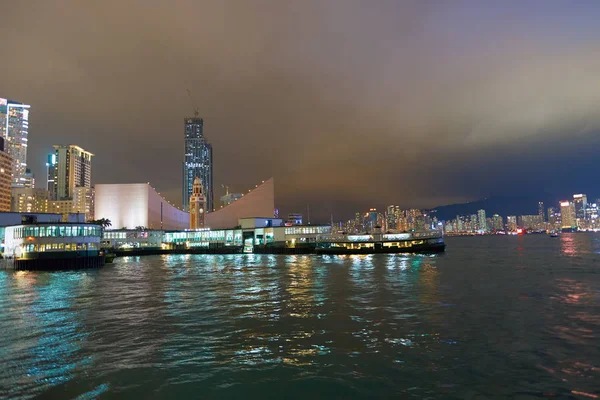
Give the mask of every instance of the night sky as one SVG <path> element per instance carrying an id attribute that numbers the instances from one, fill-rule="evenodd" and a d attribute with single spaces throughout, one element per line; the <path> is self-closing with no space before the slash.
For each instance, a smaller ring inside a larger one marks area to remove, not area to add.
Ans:
<path id="1" fill-rule="evenodd" d="M 220 184 L 228 184 L 233 191 L 245 191 L 270 175 L 276 177 L 276 202 L 283 212 L 305 212 L 307 202 L 314 217 L 342 219 L 357 210 L 389 204 L 424 207 L 466 201 L 500 194 L 541 192 L 566 198 L 576 191 L 600 198 L 597 151 L 600 140 L 600 1 L 365 1 L 361 0 L 111 1 L 58 1 L 2 2 L 2 57 L 0 72 L 0 96 L 31 104 L 28 160 L 41 186 L 45 183 L 45 157 L 54 143 L 74 143 L 96 154 L 93 164 L 93 183 L 149 182 L 169 199 L 180 203 L 184 118 L 193 114 L 190 90 L 205 122 L 205 134 L 214 147 L 215 201 L 222 192 Z"/>

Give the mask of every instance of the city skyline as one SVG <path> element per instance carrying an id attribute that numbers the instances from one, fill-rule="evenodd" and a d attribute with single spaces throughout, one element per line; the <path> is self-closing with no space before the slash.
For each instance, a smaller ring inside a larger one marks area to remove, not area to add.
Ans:
<path id="1" fill-rule="evenodd" d="M 95 160 L 95 183 L 150 182 L 174 203 L 181 204 L 181 119 L 194 111 L 186 90 L 193 92 L 201 116 L 210 123 L 210 140 L 214 148 L 214 196 L 222 195 L 221 185 L 247 187 L 269 175 L 278 179 L 278 204 L 283 214 L 304 210 L 310 203 L 314 219 L 328 220 L 330 215 L 349 215 L 356 209 L 369 206 L 374 192 L 383 204 L 426 207 L 463 202 L 509 192 L 528 193 L 596 192 L 599 188 L 592 178 L 595 161 L 594 149 L 600 140 L 596 107 L 600 94 L 593 71 L 600 65 L 597 53 L 599 4 L 589 3 L 584 7 L 536 2 L 504 2 L 497 4 L 467 1 L 452 6 L 419 2 L 370 4 L 310 1 L 289 5 L 269 1 L 257 9 L 249 4 L 221 5 L 208 1 L 177 7 L 151 2 L 144 9 L 144 25 L 139 20 L 140 7 L 119 5 L 119 15 L 99 13 L 92 5 L 66 1 L 71 17 L 66 20 L 48 4 L 23 4 L 6 10 L 7 55 L 0 83 L 4 96 L 33 106 L 28 163 L 37 177 L 44 176 L 45 157 L 53 143 L 76 143 L 99 155 Z M 207 24 L 193 24 L 195 15 L 205 15 Z M 108 35 L 97 35 L 107 23 L 114 27 Z M 568 158 L 568 166 L 556 165 Z"/>

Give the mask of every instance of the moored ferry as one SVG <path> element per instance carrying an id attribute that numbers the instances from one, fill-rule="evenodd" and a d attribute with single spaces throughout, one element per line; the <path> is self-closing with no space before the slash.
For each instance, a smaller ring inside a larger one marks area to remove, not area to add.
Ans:
<path id="1" fill-rule="evenodd" d="M 388 253 L 437 253 L 445 251 L 445 245 L 442 233 L 435 231 L 429 231 L 425 232 L 382 233 L 364 234 L 344 234 L 325 236 L 319 237 L 316 244 L 315 252 L 318 254 L 365 254 Z"/>

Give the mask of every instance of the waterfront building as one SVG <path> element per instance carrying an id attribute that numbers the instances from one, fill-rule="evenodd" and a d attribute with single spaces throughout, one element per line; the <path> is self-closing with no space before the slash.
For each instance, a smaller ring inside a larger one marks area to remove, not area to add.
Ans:
<path id="1" fill-rule="evenodd" d="M 102 247 L 106 248 L 124 250 L 130 249 L 133 250 L 139 249 L 148 250 L 157 250 L 165 247 L 163 244 L 165 231 L 159 230 L 137 230 L 117 229 L 104 231 L 102 242 Z"/>
<path id="2" fill-rule="evenodd" d="M 517 230 L 517 217 L 515 216 L 507 216 L 507 230 L 513 232 Z"/>
<path id="3" fill-rule="evenodd" d="M 73 192 L 76 187 L 82 187 L 91 188 L 91 160 L 94 155 L 78 146 L 72 145 L 54 145 L 56 163 L 53 169 L 54 175 L 53 190 L 51 191 L 53 199 L 60 200 L 73 199 Z"/>
<path id="4" fill-rule="evenodd" d="M 538 214 L 542 223 L 545 222 L 544 204 L 542 201 L 539 201 L 538 204 Z"/>
<path id="5" fill-rule="evenodd" d="M 573 197 L 573 202 L 575 213 L 575 218 L 578 219 L 584 219 L 585 217 L 585 210 L 587 206 L 587 195 L 585 194 L 574 194 Z"/>
<path id="6" fill-rule="evenodd" d="M 193 191 L 193 183 L 196 177 L 199 177 L 204 191 L 207 209 L 210 213 L 214 208 L 213 199 L 213 158 L 212 147 L 205 138 L 203 130 L 203 118 L 185 118 L 185 142 L 183 168 L 183 190 L 182 194 L 183 204 L 183 210 L 189 211 L 189 200 Z"/>
<path id="7" fill-rule="evenodd" d="M 531 230 L 538 230 L 543 228 L 543 223 L 541 220 L 539 215 L 523 215 L 519 217 L 520 221 L 519 222 L 519 226 L 524 229 Z"/>
<path id="8" fill-rule="evenodd" d="M 504 229 L 504 223 L 503 219 L 500 215 L 496 214 L 494 214 L 492 219 L 493 229 L 496 231 L 503 231 Z"/>
<path id="9" fill-rule="evenodd" d="M 295 225 L 302 225 L 303 218 L 302 214 L 298 213 L 289 213 L 288 216 L 286 225 L 292 226 Z"/>
<path id="10" fill-rule="evenodd" d="M 87 221 L 95 219 L 94 213 L 95 207 L 95 189 L 92 187 L 86 187 L 81 186 L 73 188 L 72 212 L 81 213 L 85 215 Z"/>
<path id="11" fill-rule="evenodd" d="M 239 219 L 252 217 L 273 218 L 275 209 L 274 190 L 274 179 L 271 178 L 258 185 L 247 193 L 244 194 L 242 198 L 229 205 L 212 212 L 206 214 L 205 226 L 214 229 L 221 229 L 230 228 L 237 225 Z"/>
<path id="12" fill-rule="evenodd" d="M 194 230 L 197 229 L 203 228 L 205 224 L 206 207 L 206 203 L 204 195 L 203 190 L 199 177 L 196 177 L 194 181 L 192 195 L 189 202 L 190 206 L 190 229 Z"/>
<path id="13" fill-rule="evenodd" d="M 5 141 L 6 153 L 12 157 L 13 164 L 12 167 L 12 186 L 23 187 L 26 180 L 25 176 L 27 164 L 27 152 L 29 113 L 30 105 L 28 105 L 0 98 L 0 135 Z"/>
<path id="14" fill-rule="evenodd" d="M 24 213 L 47 213 L 49 210 L 50 194 L 46 189 L 40 188 L 14 187 L 11 191 L 11 206 L 10 210 L 13 212 Z"/>
<path id="15" fill-rule="evenodd" d="M 95 257 L 99 255 L 102 230 L 101 226 L 82 223 L 78 224 L 62 223 L 44 223 L 34 221 L 30 223 L 4 227 L 4 256 L 22 259 L 41 260 L 75 259 L 79 257 Z"/>
<path id="16" fill-rule="evenodd" d="M 0 136 L 0 212 L 6 212 L 11 210 L 11 188 L 13 181 L 13 176 L 12 171 L 14 164 L 14 160 L 5 150 L 5 140 Z"/>
<path id="17" fill-rule="evenodd" d="M 132 229 L 141 225 L 149 229 L 188 229 L 190 224 L 189 214 L 179 209 L 159 195 L 157 191 L 147 183 L 137 184 L 95 184 L 95 206 L 94 219 L 108 218 L 111 222 L 113 227 Z"/>
<path id="18" fill-rule="evenodd" d="M 482 209 L 481 209 L 477 211 L 478 231 L 482 232 L 482 233 L 487 231 L 486 211 Z"/>
<path id="19" fill-rule="evenodd" d="M 574 203 L 567 200 L 560 202 L 561 212 L 561 228 L 564 230 L 574 230 L 577 228 L 576 215 Z"/>

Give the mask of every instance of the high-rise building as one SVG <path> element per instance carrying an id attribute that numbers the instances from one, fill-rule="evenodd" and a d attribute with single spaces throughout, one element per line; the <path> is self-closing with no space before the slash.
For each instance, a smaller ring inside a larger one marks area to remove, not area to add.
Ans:
<path id="1" fill-rule="evenodd" d="M 487 230 L 486 212 L 482 209 L 481 209 L 477 211 L 478 230 L 482 232 L 486 232 Z"/>
<path id="2" fill-rule="evenodd" d="M 50 193 L 45 189 L 41 188 L 13 187 L 12 190 L 12 197 L 11 212 L 28 213 L 45 213 L 49 212 Z"/>
<path id="3" fill-rule="evenodd" d="M 95 219 L 94 217 L 95 201 L 95 192 L 94 188 L 86 187 L 82 187 L 81 186 L 73 188 L 73 194 L 72 198 L 73 202 L 73 213 L 79 213 L 85 215 L 85 220 L 87 221 Z"/>
<path id="4" fill-rule="evenodd" d="M 5 150 L 7 154 L 11 156 L 13 160 L 12 177 L 12 185 L 16 187 L 23 187 L 25 182 L 25 177 L 27 162 L 27 151 L 29 112 L 30 105 L 28 105 L 0 98 L 0 135 L 5 141 Z"/>
<path id="5" fill-rule="evenodd" d="M 390 205 L 387 207 L 386 220 L 386 230 L 398 229 L 397 228 L 397 219 L 396 208 L 394 205 Z"/>
<path id="6" fill-rule="evenodd" d="M 35 186 L 35 176 L 33 172 L 32 172 L 30 168 L 26 168 L 25 176 L 25 180 L 23 182 L 23 187 L 30 188 L 34 188 Z"/>
<path id="7" fill-rule="evenodd" d="M 504 230 L 504 225 L 503 220 L 501 216 L 497 214 L 494 214 L 493 217 L 493 229 L 496 231 L 500 231 Z"/>
<path id="8" fill-rule="evenodd" d="M 201 183 L 200 178 L 196 177 L 193 183 L 193 191 L 189 201 L 190 229 L 198 229 L 203 228 L 205 223 L 206 205 Z"/>
<path id="9" fill-rule="evenodd" d="M 517 230 L 517 217 L 515 216 L 507 216 L 507 230 L 513 232 Z"/>
<path id="10" fill-rule="evenodd" d="M 74 188 L 79 187 L 91 188 L 91 160 L 94 155 L 78 146 L 72 145 L 54 145 L 55 150 L 56 162 L 54 169 L 54 183 L 52 192 L 52 198 L 56 200 L 72 200 Z"/>
<path id="11" fill-rule="evenodd" d="M 560 201 L 561 211 L 561 228 L 564 230 L 571 230 L 576 229 L 577 225 L 576 220 L 575 208 L 574 203 L 567 200 L 567 201 Z"/>
<path id="12" fill-rule="evenodd" d="M 5 140 L 0 136 L 0 212 L 7 212 L 11 210 L 11 186 L 13 179 L 12 169 L 14 165 L 14 160 L 8 153 L 4 151 L 5 147 Z"/>
<path id="13" fill-rule="evenodd" d="M 544 210 L 544 203 L 540 201 L 539 203 L 538 201 L 538 214 L 540 218 L 541 222 L 543 222 L 545 221 Z"/>
<path id="14" fill-rule="evenodd" d="M 213 170 L 212 172 L 213 160 L 212 147 L 208 142 L 204 136 L 203 129 L 203 119 L 199 118 L 185 118 L 185 149 L 183 167 L 183 187 L 182 198 L 183 208 L 185 211 L 189 210 L 189 200 L 193 192 L 193 183 L 196 177 L 199 177 L 204 193 L 206 201 L 206 207 L 208 211 L 214 210 L 213 197 Z"/>
<path id="15" fill-rule="evenodd" d="M 573 197 L 573 203 L 575 211 L 575 218 L 580 219 L 584 219 L 585 217 L 585 210 L 587 206 L 587 195 L 583 194 L 574 194 Z"/>
<path id="16" fill-rule="evenodd" d="M 52 200 L 57 200 L 53 197 L 55 192 L 55 177 L 56 173 L 57 157 L 55 152 L 48 155 L 48 159 L 46 163 L 47 171 L 47 189 L 50 194 Z"/>

